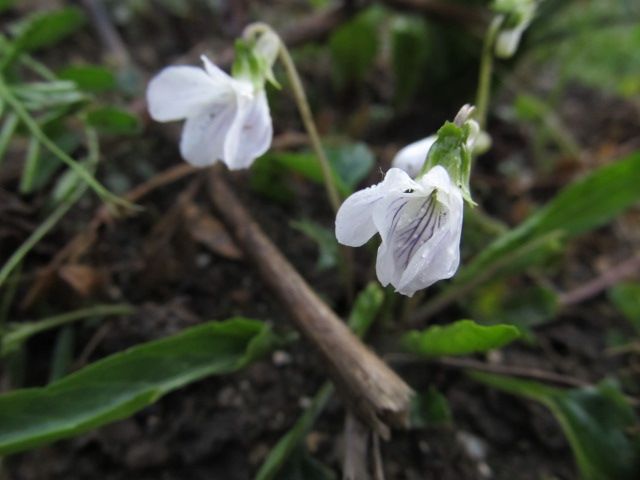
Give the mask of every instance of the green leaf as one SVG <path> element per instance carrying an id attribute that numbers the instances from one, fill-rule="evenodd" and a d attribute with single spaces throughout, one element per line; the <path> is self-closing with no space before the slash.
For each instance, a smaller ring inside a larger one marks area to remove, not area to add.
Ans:
<path id="1" fill-rule="evenodd" d="M 373 153 L 365 143 L 348 143 L 341 146 L 327 148 L 327 154 L 332 167 L 339 181 L 338 184 L 341 194 L 348 195 L 352 193 L 357 185 L 369 174 L 375 163 L 375 159 Z"/>
<path id="2" fill-rule="evenodd" d="M 407 350 L 416 354 L 430 357 L 473 354 L 499 348 L 519 338 L 521 334 L 517 327 L 510 325 L 502 325 L 482 326 L 470 320 L 461 320 L 445 326 L 433 326 L 421 331 L 411 331 L 403 336 L 403 342 Z"/>
<path id="3" fill-rule="evenodd" d="M 5 153 L 12 138 L 19 124 L 19 120 L 17 116 L 13 112 L 9 112 L 4 116 L 4 120 L 0 129 L 0 166 L 4 158 Z"/>
<path id="4" fill-rule="evenodd" d="M 62 9 L 45 12 L 37 12 L 18 24 L 16 30 L 17 30 L 14 42 L 14 47 L 17 52 L 24 51 L 32 51 L 44 47 L 51 47 L 64 38 L 78 30 L 85 23 L 85 17 L 80 9 L 75 7 L 62 8 Z"/>
<path id="5" fill-rule="evenodd" d="M 139 133 L 141 128 L 139 120 L 136 116 L 128 112 L 115 107 L 102 107 L 87 113 L 87 122 L 92 126 L 104 133 L 120 135 L 133 135 Z"/>
<path id="6" fill-rule="evenodd" d="M 416 395 L 412 397 L 409 423 L 411 428 L 417 429 L 438 426 L 450 425 L 452 421 L 452 416 L 448 401 L 445 396 L 432 386 L 427 393 Z"/>
<path id="7" fill-rule="evenodd" d="M 351 194 L 358 183 L 366 177 L 375 163 L 373 153 L 364 143 L 347 143 L 345 144 L 328 147 L 326 151 L 340 194 L 345 196 Z M 318 158 L 311 152 L 285 152 L 281 153 L 269 153 L 260 158 L 257 171 L 252 177 L 254 186 L 269 192 L 268 183 L 263 184 L 263 180 L 278 175 L 272 170 L 277 166 L 301 175 L 305 178 L 319 184 L 323 184 L 324 179 Z"/>
<path id="8" fill-rule="evenodd" d="M 0 12 L 1 12 L 8 9 L 12 7 L 15 2 L 15 0 L 0 0 Z"/>
<path id="9" fill-rule="evenodd" d="M 87 99 L 86 95 L 79 91 L 74 83 L 66 80 L 60 81 L 26 83 L 21 85 L 13 86 L 12 91 L 14 94 L 28 110 L 39 110 L 70 105 L 78 103 Z"/>
<path id="10" fill-rule="evenodd" d="M 634 282 L 628 282 L 619 284 L 611 288 L 608 292 L 608 296 L 610 300 L 616 307 L 632 324 L 639 333 L 640 331 L 640 283 Z"/>
<path id="11" fill-rule="evenodd" d="M 34 189 L 35 177 L 37 176 L 40 164 L 40 142 L 35 137 L 30 137 L 24 163 L 23 171 L 20 182 L 19 189 L 21 194 L 28 194 L 32 193 Z"/>
<path id="12" fill-rule="evenodd" d="M 377 282 L 370 282 L 358 295 L 352 308 L 348 321 L 348 325 L 357 336 L 363 337 L 377 316 L 384 301 L 384 291 Z"/>
<path id="13" fill-rule="evenodd" d="M 340 85 L 351 82 L 361 82 L 368 71 L 373 64 L 378 50 L 378 36 L 377 27 L 382 11 L 376 8 L 369 8 L 348 22 L 344 24 L 333 33 L 329 41 L 329 45 L 334 66 L 335 81 Z"/>
<path id="14" fill-rule="evenodd" d="M 545 237 L 570 238 L 607 223 L 623 210 L 640 200 L 640 191 L 637 180 L 640 176 L 640 151 L 629 156 L 602 167 L 589 174 L 565 188 L 549 202 L 516 228 L 499 237 L 462 269 L 458 272 L 455 282 L 462 283 L 472 281 L 475 277 L 486 276 L 485 272 L 495 270 L 494 266 L 501 263 L 504 258 L 510 258 L 510 264 L 521 256 L 513 255 L 528 246 L 534 246 L 540 242 L 545 242 Z M 522 262 L 521 270 L 532 262 Z M 533 256 L 534 261 L 539 261 L 540 256 Z"/>
<path id="15" fill-rule="evenodd" d="M 428 32 L 424 19 L 415 16 L 403 15 L 397 15 L 393 20 L 391 26 L 391 44 L 395 91 L 395 99 L 397 106 L 405 106 L 413 96 L 419 86 L 425 72 L 429 54 L 427 47 L 428 41 Z"/>
<path id="16" fill-rule="evenodd" d="M 318 246 L 319 252 L 316 267 L 319 271 L 327 270 L 336 266 L 338 262 L 338 244 L 334 232 L 308 219 L 289 222 L 292 227 L 300 231 L 310 238 L 315 241 Z"/>
<path id="17" fill-rule="evenodd" d="M 28 449 L 47 442 L 76 435 L 99 426 L 128 416 L 157 400 L 166 393 L 210 375 L 229 373 L 240 369 L 272 348 L 277 340 L 267 324 L 258 321 L 237 317 L 223 322 L 209 322 L 183 331 L 171 337 L 146 343 L 108 357 L 92 364 L 79 371 L 45 387 L 20 390 L 0 395 L 0 454 L 4 455 Z"/>
<path id="18" fill-rule="evenodd" d="M 540 402 L 549 408 L 559 423 L 570 444 L 583 479 L 588 480 L 631 480 L 637 478 L 637 473 L 640 469 L 640 442 L 637 435 L 633 438 L 625 432 L 638 423 L 633 410 L 613 382 L 605 381 L 596 386 L 567 390 L 550 387 L 537 382 L 478 372 L 472 372 L 471 377 L 494 388 Z"/>
<path id="19" fill-rule="evenodd" d="M 117 84 L 116 79 L 112 72 L 108 69 L 104 67 L 95 65 L 84 65 L 80 66 L 74 66 L 68 67 L 57 74 L 60 79 L 71 81 L 80 89 L 87 92 L 96 93 L 104 92 L 115 88 Z"/>
<path id="20" fill-rule="evenodd" d="M 558 297 L 556 292 L 548 288 L 537 286 L 518 288 L 513 288 L 509 282 L 503 280 L 485 284 L 474 290 L 473 295 L 466 300 L 466 305 L 474 318 L 480 322 L 491 324 L 497 322 L 511 324 L 523 328 L 530 328 L 544 323 L 554 318 L 559 308 Z"/>
<path id="21" fill-rule="evenodd" d="M 124 315 L 132 313 L 134 311 L 131 306 L 124 304 L 116 304 L 112 305 L 95 305 L 91 307 L 76 310 L 34 321 L 29 321 L 17 323 L 9 323 L 3 333 L 0 343 L 0 357 L 14 351 L 32 336 L 64 325 L 89 318 L 102 317 L 110 315 Z"/>

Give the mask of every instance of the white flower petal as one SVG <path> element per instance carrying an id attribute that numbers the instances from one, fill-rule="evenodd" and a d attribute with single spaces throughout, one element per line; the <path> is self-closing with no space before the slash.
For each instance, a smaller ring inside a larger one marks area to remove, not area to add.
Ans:
<path id="1" fill-rule="evenodd" d="M 524 22 L 511 29 L 501 31 L 496 38 L 495 49 L 495 54 L 500 58 L 510 58 L 515 54 L 523 34 L 530 22 Z"/>
<path id="2" fill-rule="evenodd" d="M 219 84 L 224 84 L 229 83 L 234 79 L 221 69 L 208 59 L 205 55 L 201 55 L 201 60 L 204 65 L 206 73 L 212 80 Z"/>
<path id="3" fill-rule="evenodd" d="M 432 135 L 421 140 L 408 145 L 399 151 L 394 158 L 392 162 L 392 166 L 403 170 L 409 174 L 412 178 L 416 177 L 422 168 L 427 157 L 428 152 L 437 139 L 437 135 Z"/>
<path id="4" fill-rule="evenodd" d="M 237 108 L 234 103 L 217 112 L 203 111 L 187 118 L 182 134 L 180 145 L 180 150 L 184 159 L 196 166 L 208 166 L 224 158 L 224 149 L 229 129 L 237 115 Z"/>
<path id="5" fill-rule="evenodd" d="M 449 193 L 452 188 L 458 188 L 453 185 L 446 169 L 440 165 L 437 165 L 430 169 L 427 173 L 417 180 L 425 189 L 429 190 L 437 189 L 443 192 Z"/>
<path id="6" fill-rule="evenodd" d="M 348 197 L 342 204 L 337 213 L 335 224 L 335 232 L 338 242 L 344 245 L 355 247 L 365 244 L 377 231 L 372 219 L 372 209 L 384 196 L 381 183 L 357 192 Z"/>
<path id="7" fill-rule="evenodd" d="M 262 33 L 256 42 L 255 51 L 265 59 L 269 67 L 273 65 L 278 55 L 281 45 L 280 37 L 273 32 L 267 31 Z"/>
<path id="8" fill-rule="evenodd" d="M 379 202 L 390 195 L 400 193 L 417 185 L 405 172 L 399 169 L 393 168 L 387 172 L 383 181 L 375 185 L 354 193 L 345 200 L 337 213 L 336 222 L 336 237 L 339 243 L 355 247 L 360 246 L 367 242 L 379 229 L 374 222 L 373 213 L 378 207 Z"/>
<path id="9" fill-rule="evenodd" d="M 150 81 L 147 91 L 147 101 L 150 114 L 155 121 L 171 121 L 186 118 L 204 108 L 222 104 L 230 95 L 230 86 L 213 81 L 202 69 L 189 66 L 176 66 L 165 68 Z"/>
<path id="10" fill-rule="evenodd" d="M 224 160 L 228 167 L 232 170 L 250 167 L 254 160 L 266 152 L 271 145 L 273 134 L 273 127 L 265 91 L 260 91 L 248 103 L 244 99 L 240 99 L 241 106 L 233 126 L 229 130 L 226 142 Z"/>

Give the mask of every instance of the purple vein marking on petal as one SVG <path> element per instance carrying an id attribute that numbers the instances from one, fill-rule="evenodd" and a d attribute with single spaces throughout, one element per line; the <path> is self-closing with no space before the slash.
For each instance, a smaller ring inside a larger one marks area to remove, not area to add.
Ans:
<path id="1" fill-rule="evenodd" d="M 417 217 L 417 221 L 414 227 L 402 233 L 399 239 L 402 244 L 401 248 L 396 251 L 397 259 L 401 262 L 402 268 L 406 268 L 413 254 L 417 248 L 427 242 L 434 234 L 436 230 L 440 225 L 439 221 L 442 217 L 442 212 L 436 213 L 436 202 L 432 196 L 429 196 L 423 203 L 418 211 L 424 208 L 425 203 L 430 203 L 423 216 Z M 431 228 L 427 236 L 424 235 L 427 228 Z"/>
<path id="2" fill-rule="evenodd" d="M 408 204 L 409 200 L 405 200 L 405 197 L 401 197 L 397 199 L 396 199 L 392 202 L 390 206 L 391 206 L 397 203 L 396 202 L 400 201 L 400 202 L 404 201 L 404 203 L 398 207 L 393 216 L 392 219 L 391 225 L 389 231 L 390 234 L 393 234 L 394 231 L 400 218 L 399 215 L 400 211 Z"/>

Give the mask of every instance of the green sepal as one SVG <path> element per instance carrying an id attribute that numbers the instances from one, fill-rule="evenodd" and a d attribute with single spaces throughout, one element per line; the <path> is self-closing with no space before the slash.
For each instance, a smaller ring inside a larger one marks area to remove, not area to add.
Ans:
<path id="1" fill-rule="evenodd" d="M 427 159 L 419 176 L 427 172 L 437 165 L 444 167 L 455 184 L 460 188 L 463 198 L 471 205 L 477 205 L 471 197 L 469 184 L 471 165 L 471 154 L 468 149 L 466 143 L 471 131 L 468 123 L 464 123 L 461 127 L 452 122 L 447 121 L 437 132 L 437 140 L 431 148 L 428 153 Z"/>
<path id="2" fill-rule="evenodd" d="M 263 89 L 266 81 L 280 90 L 281 86 L 275 78 L 270 62 L 255 49 L 255 40 L 238 39 L 235 43 L 235 59 L 232 68 L 232 76 L 236 78 L 245 78 L 252 82 L 256 89 Z"/>

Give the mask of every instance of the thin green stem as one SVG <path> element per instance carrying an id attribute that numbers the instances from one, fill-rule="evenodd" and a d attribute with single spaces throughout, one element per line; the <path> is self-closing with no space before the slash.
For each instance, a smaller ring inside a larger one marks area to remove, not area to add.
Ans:
<path id="1" fill-rule="evenodd" d="M 126 315 L 131 313 L 135 310 L 131 305 L 125 304 L 118 304 L 114 305 L 100 305 L 73 311 L 32 322 L 19 323 L 13 330 L 6 333 L 0 346 L 0 354 L 4 354 L 8 352 L 12 346 L 23 342 L 33 335 L 64 325 L 88 318 L 115 315 Z"/>
<path id="2" fill-rule="evenodd" d="M 494 55 L 494 48 L 496 39 L 504 20 L 504 15 L 497 15 L 492 21 L 485 35 L 483 46 L 479 72 L 478 87 L 476 98 L 477 118 L 481 130 L 485 129 L 490 95 Z"/>
<path id="3" fill-rule="evenodd" d="M 25 162 L 23 171 L 19 187 L 19 191 L 24 194 L 28 194 L 32 192 L 39 168 L 40 168 L 40 143 L 33 135 L 29 140 Z"/>
<path id="4" fill-rule="evenodd" d="M 280 58 L 287 73 L 302 120 L 310 139 L 312 147 L 320 163 L 328 198 L 333 209 L 336 213 L 340 206 L 341 202 L 333 172 L 328 159 L 322 146 L 320 139 L 300 77 L 289 52 L 283 42 L 281 42 L 280 52 Z"/>
<path id="5" fill-rule="evenodd" d="M 45 147 L 76 172 L 82 180 L 94 190 L 108 205 L 130 209 L 135 208 L 132 204 L 126 200 L 119 197 L 108 191 L 103 185 L 99 183 L 89 171 L 66 153 L 42 131 L 36 120 L 32 117 L 22 104 L 12 93 L 2 77 L 0 75 L 0 97 L 9 105 L 35 138 Z"/>
<path id="6" fill-rule="evenodd" d="M 0 166 L 2 163 L 6 150 L 11 139 L 17 128 L 19 121 L 18 117 L 13 112 L 9 112 L 6 116 L 4 122 L 0 131 Z"/>
<path id="7" fill-rule="evenodd" d="M 22 264 L 19 264 L 10 277 L 7 287 L 4 291 L 2 297 L 2 302 L 0 305 L 0 346 L 2 345 L 8 316 L 18 288 Z"/>
<path id="8" fill-rule="evenodd" d="M 14 252 L 0 270 L 0 287 L 2 287 L 11 273 L 26 256 L 31 249 L 51 230 L 84 193 L 84 189 L 80 188 L 60 203 L 48 217 L 33 232 L 26 241 L 22 243 L 18 249 Z"/>

